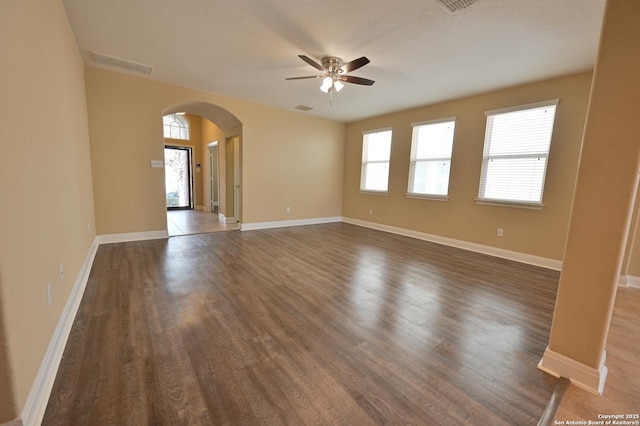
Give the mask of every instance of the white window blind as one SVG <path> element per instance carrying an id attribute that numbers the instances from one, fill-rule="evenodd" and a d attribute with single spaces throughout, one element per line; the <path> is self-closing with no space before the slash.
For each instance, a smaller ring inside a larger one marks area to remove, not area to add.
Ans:
<path id="1" fill-rule="evenodd" d="M 408 191 L 408 195 L 448 196 L 449 181 L 455 122 L 454 118 L 413 124 Z"/>
<path id="2" fill-rule="evenodd" d="M 362 169 L 361 172 L 361 184 L 360 189 L 364 191 L 369 191 L 386 192 L 388 188 L 389 167 L 392 132 L 391 128 L 377 131 L 363 133 L 363 140 Z"/>
<path id="3" fill-rule="evenodd" d="M 485 112 L 487 119 L 482 168 L 478 198 L 483 201 L 508 202 L 541 205 L 556 108 L 559 100 L 555 100 L 506 109 Z"/>
<path id="4" fill-rule="evenodd" d="M 168 138 L 184 140 L 189 140 L 189 124 L 186 118 L 181 115 L 177 114 L 171 114 L 163 116 L 164 134 L 164 138 Z"/>

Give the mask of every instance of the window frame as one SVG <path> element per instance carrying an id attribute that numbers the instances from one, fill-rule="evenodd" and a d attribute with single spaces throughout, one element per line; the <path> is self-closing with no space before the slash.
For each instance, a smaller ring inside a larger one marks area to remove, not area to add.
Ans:
<path id="1" fill-rule="evenodd" d="M 382 195 L 388 194 L 389 187 L 390 167 L 391 152 L 393 144 L 393 127 L 386 127 L 388 128 L 383 128 L 372 130 L 363 131 L 361 167 L 361 178 L 359 192 L 364 193 Z M 368 143 L 368 136 L 372 134 L 385 133 L 390 131 L 389 152 L 387 160 L 371 160 L 367 161 Z M 364 188 L 367 166 L 370 164 L 387 164 L 387 184 L 385 190 L 372 189 Z"/>
<path id="2" fill-rule="evenodd" d="M 190 124 L 188 120 L 184 115 L 176 113 L 168 114 L 163 116 L 163 134 L 165 139 L 182 140 L 186 141 L 190 141 Z M 187 136 L 185 137 L 173 137 L 171 131 L 174 127 L 178 129 L 179 136 Z M 168 123 L 165 121 L 167 117 L 171 117 L 172 122 Z M 177 126 L 173 127 L 172 126 L 174 122 L 177 123 Z M 169 134 L 167 136 L 167 129 L 169 130 Z"/>
<path id="3" fill-rule="evenodd" d="M 412 133 L 410 157 L 409 172 L 406 197 L 411 198 L 428 199 L 438 201 L 447 201 L 449 197 L 450 176 L 453 150 L 453 146 L 455 138 L 456 117 L 447 117 L 444 118 L 411 123 L 412 129 Z M 434 157 L 416 158 L 417 146 L 417 137 L 416 133 L 420 127 L 443 123 L 453 123 L 453 131 L 451 139 L 451 150 L 448 157 Z M 412 188 L 415 181 L 415 166 L 417 162 L 426 162 L 444 161 L 449 161 L 449 167 L 445 194 L 440 194 L 421 192 L 413 192 Z"/>
<path id="4" fill-rule="evenodd" d="M 543 200 L 546 177 L 553 138 L 553 133 L 559 99 L 552 99 L 550 100 L 488 111 L 485 112 L 486 120 L 481 172 L 479 182 L 478 194 L 476 199 L 476 203 L 480 204 L 533 209 L 539 210 L 544 207 Z M 489 120 L 493 116 L 515 112 L 536 109 L 547 107 L 554 107 L 554 114 L 549 131 L 548 149 L 544 152 L 516 153 L 511 153 L 495 155 L 489 155 L 490 143 L 490 138 L 493 131 L 493 122 Z M 539 200 L 522 200 L 506 198 L 492 198 L 484 196 L 486 192 L 487 180 L 487 171 L 488 163 L 495 159 L 530 159 L 532 158 L 544 158 L 545 162 L 539 189 L 540 193 Z"/>

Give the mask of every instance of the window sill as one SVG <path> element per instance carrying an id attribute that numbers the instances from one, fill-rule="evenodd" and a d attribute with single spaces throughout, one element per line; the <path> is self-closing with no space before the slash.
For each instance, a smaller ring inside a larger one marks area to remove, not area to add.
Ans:
<path id="1" fill-rule="evenodd" d="M 388 195 L 388 191 L 384 191 L 366 190 L 361 189 L 358 191 L 362 194 L 371 195 L 377 195 L 386 196 Z"/>
<path id="2" fill-rule="evenodd" d="M 412 199 L 419 199 L 435 201 L 448 201 L 449 197 L 445 195 L 422 194 L 412 193 L 405 193 L 406 197 Z"/>
<path id="3" fill-rule="evenodd" d="M 520 202 L 504 200 L 476 199 L 476 203 L 480 205 L 487 205 L 505 207 L 514 208 L 518 208 L 534 210 L 542 210 L 545 205 L 534 203 Z"/>

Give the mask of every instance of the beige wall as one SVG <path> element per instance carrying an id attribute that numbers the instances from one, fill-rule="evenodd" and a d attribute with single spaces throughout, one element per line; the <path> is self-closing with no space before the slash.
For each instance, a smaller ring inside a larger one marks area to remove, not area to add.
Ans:
<path id="1" fill-rule="evenodd" d="M 0 126 L 3 130 L 0 141 L 0 259 L 0 381 L 0 423 L 17 417 L 22 411 L 55 328 L 95 236 L 85 90 L 82 62 L 61 1 L 39 0 L 24 0 L 16 2 L 3 2 L 0 17 L 0 57 L 4 58 L 0 71 Z M 46 288 L 50 281 L 53 291 L 53 306 L 48 306 Z M 65 279 L 61 282 L 59 272 L 60 264 L 64 265 Z"/>
<path id="2" fill-rule="evenodd" d="M 225 108 L 242 122 L 242 198 L 241 202 L 243 223 L 341 216 L 344 124 L 267 107 L 221 96 L 95 68 L 86 67 L 86 75 L 97 234 L 110 234 L 166 230 L 163 170 L 150 168 L 150 159 L 163 159 L 162 111 L 173 105 L 194 101 L 207 102 Z M 292 206 L 292 213 L 286 214 L 286 206 Z"/>
<path id="3" fill-rule="evenodd" d="M 635 235 L 629 244 L 630 248 L 628 263 L 627 274 L 636 278 L 640 278 L 640 216 L 636 216 L 636 220 L 634 225 L 635 231 L 636 229 Z"/>
<path id="4" fill-rule="evenodd" d="M 359 121 L 347 125 L 344 178 L 343 216 L 527 254 L 557 260 L 562 258 L 592 74 L 584 73 L 517 87 Z M 544 207 L 541 211 L 516 208 L 481 205 L 476 204 L 486 123 L 484 111 L 538 102 L 559 98 L 543 200 Z M 407 191 L 412 123 L 442 118 L 456 117 L 456 122 L 448 202 L 406 198 Z M 393 127 L 392 149 L 390 165 L 389 194 L 385 196 L 359 193 L 361 168 L 362 131 Z M 496 237 L 497 228 L 504 228 L 504 237 Z M 373 216 L 367 213 L 373 208 Z"/>
<path id="5" fill-rule="evenodd" d="M 621 271 L 621 276 L 632 276 L 631 280 L 637 280 L 640 276 L 640 195 L 640 190 L 636 192 L 634 203 L 634 207 L 630 225 L 629 234 L 625 248 L 625 253 Z"/>
<path id="6" fill-rule="evenodd" d="M 193 130 L 193 134 L 190 133 L 191 145 L 194 147 L 192 155 L 192 167 L 194 191 L 193 198 L 194 207 L 203 205 L 203 179 L 202 168 L 198 169 L 196 168 L 196 164 L 202 165 L 203 160 L 202 139 L 202 124 L 203 118 L 189 114 L 184 114 L 189 121 Z"/>

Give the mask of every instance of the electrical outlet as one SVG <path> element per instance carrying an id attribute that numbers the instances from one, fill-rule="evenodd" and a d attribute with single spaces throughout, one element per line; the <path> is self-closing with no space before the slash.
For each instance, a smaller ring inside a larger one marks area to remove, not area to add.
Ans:
<path id="1" fill-rule="evenodd" d="M 287 206 L 286 208 L 286 212 L 289 213 L 291 212 L 291 207 Z"/>
<path id="2" fill-rule="evenodd" d="M 503 237 L 504 233 L 504 232 L 503 228 L 497 228 L 497 236 L 499 237 Z"/>
<path id="3" fill-rule="evenodd" d="M 60 281 L 63 282 L 64 280 L 64 269 L 62 264 L 60 264 L 59 272 L 60 274 Z"/>
<path id="4" fill-rule="evenodd" d="M 53 295 L 52 284 L 50 283 L 48 283 L 47 288 L 47 298 L 48 306 L 51 306 L 53 302 Z"/>
<path id="5" fill-rule="evenodd" d="M 368 213 L 370 214 L 368 215 L 373 215 L 373 209 L 370 208 Z"/>

